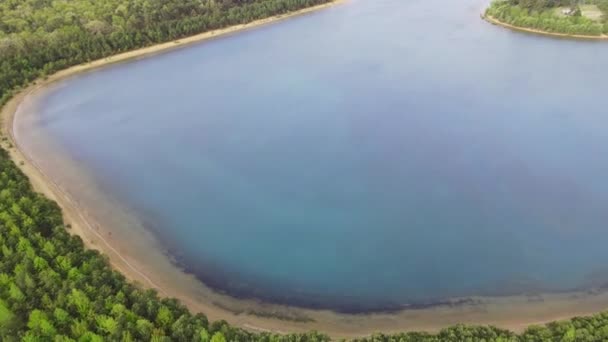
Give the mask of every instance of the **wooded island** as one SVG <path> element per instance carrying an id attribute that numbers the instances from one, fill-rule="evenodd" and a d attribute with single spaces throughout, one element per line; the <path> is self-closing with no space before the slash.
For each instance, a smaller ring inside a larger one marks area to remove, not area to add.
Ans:
<path id="1" fill-rule="evenodd" d="M 485 15 L 488 20 L 498 23 L 502 23 L 512 27 L 530 29 L 531 32 L 577 36 L 584 36 L 600 38 L 608 33 L 608 0 L 498 0 L 491 3 L 490 7 L 486 10 Z"/>

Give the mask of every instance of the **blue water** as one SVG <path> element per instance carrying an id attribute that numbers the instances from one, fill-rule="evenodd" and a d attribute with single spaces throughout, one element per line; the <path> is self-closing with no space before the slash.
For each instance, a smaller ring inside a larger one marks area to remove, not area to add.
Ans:
<path id="1" fill-rule="evenodd" d="M 70 155 L 88 167 L 103 188 L 149 221 L 149 227 L 183 267 L 213 287 L 237 296 L 254 297 L 276 302 L 353 311 L 396 307 L 405 304 L 428 304 L 455 296 L 514 294 L 564 290 L 602 285 L 608 271 L 608 113 L 605 103 L 608 43 L 559 40 L 513 32 L 487 24 L 478 17 L 485 0 L 351 0 L 338 7 L 149 58 L 114 66 L 64 82 L 42 100 L 43 110 L 36 128 L 52 136 Z"/>

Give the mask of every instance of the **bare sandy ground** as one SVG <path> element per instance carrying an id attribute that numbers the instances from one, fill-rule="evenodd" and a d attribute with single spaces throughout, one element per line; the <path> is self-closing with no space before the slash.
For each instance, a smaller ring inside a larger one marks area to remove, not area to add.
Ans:
<path id="1" fill-rule="evenodd" d="M 84 71 L 158 52 L 264 24 L 288 17 L 282 16 L 203 34 L 118 55 L 61 71 L 21 91 L 1 109 L 2 131 L 14 147 L 8 149 L 12 158 L 29 178 L 35 190 L 58 202 L 63 211 L 65 222 L 71 225 L 70 231 L 82 238 L 88 248 L 96 249 L 107 255 L 113 267 L 141 286 L 157 289 L 161 295 L 178 298 L 194 312 L 203 312 L 212 320 L 223 319 L 232 324 L 254 331 L 269 331 L 281 333 L 317 330 L 338 338 L 364 336 L 377 331 L 390 332 L 413 330 L 436 331 L 444 327 L 458 323 L 475 324 L 490 324 L 520 332 L 529 325 L 594 313 L 608 308 L 608 292 L 587 292 L 494 298 L 466 298 L 466 304 L 447 304 L 424 309 L 408 310 L 393 313 L 341 314 L 326 310 L 312 310 L 228 297 L 208 288 L 194 277 L 175 267 L 160 245 L 136 218 L 110 198 L 107 198 L 87 173 L 42 137 L 28 140 L 20 136 L 18 127 L 27 128 L 27 121 L 36 117 L 36 98 L 41 97 L 51 84 Z M 336 3 L 314 7 L 292 14 L 297 15 L 325 8 Z M 32 153 L 31 144 L 38 144 L 39 153 Z"/>

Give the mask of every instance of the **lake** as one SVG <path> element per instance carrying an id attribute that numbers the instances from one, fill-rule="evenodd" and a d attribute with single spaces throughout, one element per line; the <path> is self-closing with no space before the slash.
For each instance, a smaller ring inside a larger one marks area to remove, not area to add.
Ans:
<path id="1" fill-rule="evenodd" d="M 330 9 L 74 77 L 54 85 L 38 101 L 39 111 L 32 123 L 16 127 L 23 144 L 45 137 L 90 175 L 106 195 L 138 216 L 177 263 L 209 286 L 230 295 L 292 305 L 352 312 L 430 305 L 455 297 L 508 295 L 568 291 L 608 284 L 608 180 L 608 115 L 603 100 L 608 73 L 603 56 L 608 56 L 608 44 L 602 42 L 570 41 L 512 32 L 480 20 L 485 0 L 352 0 Z M 54 157 L 30 147 L 32 158 L 42 160 Z"/>

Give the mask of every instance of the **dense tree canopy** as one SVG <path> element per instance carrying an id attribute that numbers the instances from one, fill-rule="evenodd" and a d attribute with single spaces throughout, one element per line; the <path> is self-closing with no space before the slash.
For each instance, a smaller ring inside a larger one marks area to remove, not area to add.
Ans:
<path id="1" fill-rule="evenodd" d="M 523 8 L 530 9 L 540 10 L 544 9 L 557 7 L 562 6 L 574 6 L 578 5 L 579 0 L 508 0 L 508 3 L 513 6 L 517 5 Z"/>
<path id="2" fill-rule="evenodd" d="M 4 149 L 0 148 L 0 341 L 54 342 L 81 341 L 188 341 L 215 342 L 238 341 L 282 341 L 315 342 L 330 341 L 327 336 L 316 333 L 286 335 L 256 334 L 230 326 L 222 321 L 210 323 L 203 314 L 192 314 L 175 299 L 159 298 L 155 290 L 147 290 L 130 283 L 119 273 L 111 269 L 107 259 L 96 251 L 87 250 L 79 237 L 70 235 L 62 220 L 61 212 L 57 204 L 33 191 L 27 178 L 11 160 Z M 242 23 L 329 1 L 327 0 L 0 0 L 0 104 L 7 100 L 13 92 L 36 78 L 69 66 L 136 48 L 234 24 Z M 593 316 L 529 328 L 522 336 L 492 327 L 455 326 L 434 334 L 414 332 L 394 335 L 377 335 L 356 340 L 361 342 L 418 341 L 608 341 L 608 313 Z M 528 11 L 544 0 L 513 0 L 512 8 Z"/>

